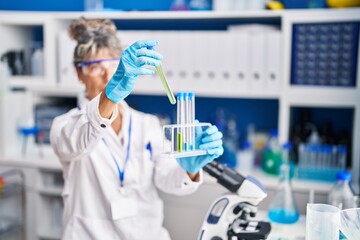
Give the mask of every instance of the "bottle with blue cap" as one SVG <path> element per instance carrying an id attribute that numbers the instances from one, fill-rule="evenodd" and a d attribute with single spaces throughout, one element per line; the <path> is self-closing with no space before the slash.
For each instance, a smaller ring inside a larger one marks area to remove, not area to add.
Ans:
<path id="1" fill-rule="evenodd" d="M 355 207 L 355 198 L 350 186 L 351 177 L 351 173 L 346 171 L 340 171 L 338 172 L 337 173 L 337 181 L 330 191 L 328 197 L 328 203 L 341 209 L 344 209 L 351 208 Z"/>
<path id="2" fill-rule="evenodd" d="M 265 150 L 263 154 L 262 168 L 264 172 L 275 175 L 279 175 L 280 166 L 282 161 L 281 158 L 282 158 L 281 153 L 281 146 L 278 141 L 278 131 L 276 130 L 271 130 L 269 134 L 270 137 L 267 145 Z"/>

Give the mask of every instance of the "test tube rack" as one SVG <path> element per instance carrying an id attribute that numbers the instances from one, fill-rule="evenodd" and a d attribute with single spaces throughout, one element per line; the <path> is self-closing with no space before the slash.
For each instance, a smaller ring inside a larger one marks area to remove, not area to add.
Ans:
<path id="1" fill-rule="evenodd" d="M 179 124 L 165 125 L 163 126 L 164 138 L 163 152 L 172 156 L 176 158 L 179 157 L 186 157 L 197 156 L 206 154 L 206 150 L 197 149 L 199 148 L 196 144 L 196 135 L 197 130 L 201 135 L 201 132 L 212 125 L 209 123 L 194 123 L 192 124 Z"/>

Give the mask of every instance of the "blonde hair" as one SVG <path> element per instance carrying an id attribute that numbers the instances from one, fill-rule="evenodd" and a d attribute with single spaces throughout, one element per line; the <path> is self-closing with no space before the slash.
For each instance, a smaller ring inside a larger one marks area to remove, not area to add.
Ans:
<path id="1" fill-rule="evenodd" d="M 87 19 L 82 17 L 70 23 L 69 30 L 69 34 L 71 38 L 77 41 L 77 45 L 74 51 L 73 62 L 75 66 L 79 63 L 83 62 L 87 56 L 88 57 L 97 54 L 99 50 L 105 48 L 109 49 L 112 54 L 113 52 L 116 56 L 120 56 L 122 51 L 119 39 L 116 34 L 116 27 L 114 23 L 110 20 L 106 19 Z"/>

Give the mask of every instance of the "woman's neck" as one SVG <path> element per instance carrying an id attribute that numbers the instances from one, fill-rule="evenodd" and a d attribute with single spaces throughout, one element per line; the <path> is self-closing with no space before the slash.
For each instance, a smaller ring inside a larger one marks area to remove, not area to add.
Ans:
<path id="1" fill-rule="evenodd" d="M 117 135 L 120 133 L 122 126 L 123 119 L 122 108 L 120 104 L 118 106 L 118 110 L 119 112 L 117 117 L 113 122 L 111 125 L 113 129 Z"/>

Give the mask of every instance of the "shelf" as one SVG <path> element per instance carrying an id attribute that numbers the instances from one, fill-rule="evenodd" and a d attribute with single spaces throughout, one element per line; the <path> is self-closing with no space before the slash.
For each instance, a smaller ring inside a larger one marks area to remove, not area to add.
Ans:
<path id="1" fill-rule="evenodd" d="M 59 13 L 55 13 L 55 18 L 60 19 L 69 20 L 77 18 L 80 16 L 84 16 L 88 18 L 101 17 L 105 17 L 113 19 L 126 20 L 130 20 L 134 19 L 138 20 L 155 19 L 174 19 L 178 20 L 185 19 L 213 19 L 236 18 L 281 18 L 281 11 L 255 10 L 253 11 L 127 11 L 113 11 L 91 12 L 79 12 Z"/>
<path id="2" fill-rule="evenodd" d="M 51 231 L 46 232 L 42 232 L 38 234 L 38 235 L 40 239 L 53 240 L 60 240 L 62 235 L 61 232 L 61 231 Z"/>
<path id="3" fill-rule="evenodd" d="M 27 12 L 13 11 L 15 12 L 9 11 L 0 11 L 0 21 L 2 24 L 17 25 L 26 26 L 39 25 L 43 25 L 52 15 L 42 12 L 37 13 L 31 12 L 25 11 Z"/>
<path id="4" fill-rule="evenodd" d="M 53 84 L 52 84 L 46 80 L 46 78 L 42 76 L 11 76 L 13 77 L 9 77 L 7 83 L 11 88 L 28 88 L 36 86 L 49 87 L 53 86 Z"/>
<path id="5" fill-rule="evenodd" d="M 84 93 L 85 89 L 81 87 L 74 87 L 54 86 L 47 86 L 40 85 L 36 86 L 29 86 L 29 90 L 38 94 L 48 96 L 46 95 L 53 96 L 61 96 L 76 97 L 83 93 Z"/>
<path id="6" fill-rule="evenodd" d="M 38 190 L 40 194 L 45 195 L 47 195 L 53 197 L 61 197 L 62 191 L 63 189 L 62 188 L 58 188 L 54 187 L 52 188 L 48 187 L 44 187 Z"/>
<path id="7" fill-rule="evenodd" d="M 317 106 L 340 107 L 355 107 L 360 101 L 360 92 L 356 88 L 334 87 L 327 87 L 305 86 L 291 86 L 286 92 L 285 96 L 288 100 L 291 105 L 308 106 Z"/>
<path id="8" fill-rule="evenodd" d="M 196 96 L 201 97 L 211 97 L 232 98 L 236 98 L 257 99 L 279 99 L 280 97 L 280 93 L 265 92 L 261 93 L 257 92 L 239 92 L 235 93 L 231 92 L 216 92 L 216 90 L 210 91 L 212 90 L 208 90 L 206 91 L 196 91 Z M 139 89 L 133 89 L 135 90 L 131 93 L 134 94 L 145 95 L 149 95 L 166 96 L 165 90 L 161 89 L 157 90 Z M 174 89 L 173 92 L 179 92 Z"/>
<path id="9" fill-rule="evenodd" d="M 284 10 L 280 11 L 260 10 L 228 11 L 120 11 L 116 11 L 84 12 L 51 12 L 51 14 L 44 12 L 34 12 L 12 11 L 0 11 L 0 21 L 4 23 L 28 25 L 40 24 L 44 22 L 44 19 L 72 20 L 82 16 L 89 18 L 106 18 L 122 20 L 128 20 L 167 19 L 185 20 L 188 19 L 229 19 L 234 18 L 238 19 L 245 18 L 280 18 L 286 15 L 302 16 L 305 14 L 325 14 L 323 13 L 331 14 L 335 13 L 338 15 L 345 11 L 349 14 L 357 14 L 360 8 L 353 8 L 351 9 L 317 9 L 311 10 L 307 9 L 299 10 Z M 31 18 L 28 16 L 34 16 Z"/>
<path id="10" fill-rule="evenodd" d="M 5 157 L 0 157 L 0 165 L 3 166 L 21 167 L 28 168 L 36 168 L 52 170 L 57 170 L 61 171 L 62 169 L 61 165 L 58 159 L 55 157 L 51 159 L 47 158 L 47 159 L 32 158 L 14 157 L 9 157 L 3 158 Z"/>

